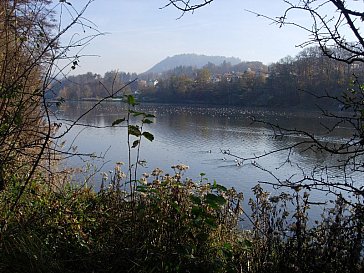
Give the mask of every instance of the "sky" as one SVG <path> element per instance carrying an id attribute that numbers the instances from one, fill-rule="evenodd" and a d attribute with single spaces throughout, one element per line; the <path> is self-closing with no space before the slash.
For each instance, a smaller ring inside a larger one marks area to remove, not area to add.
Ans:
<path id="1" fill-rule="evenodd" d="M 86 10 L 83 16 L 92 22 L 97 29 L 104 34 L 91 41 L 78 55 L 86 55 L 80 59 L 79 65 L 73 74 L 80 74 L 91 72 L 103 75 L 107 71 L 114 70 L 141 73 L 147 70 L 157 63 L 169 56 L 186 53 L 232 57 L 237 57 L 244 61 L 261 61 L 267 65 L 288 55 L 295 56 L 301 49 L 296 46 L 308 39 L 308 34 L 301 30 L 292 26 L 286 26 L 281 28 L 266 18 L 258 17 L 247 10 L 273 17 L 281 16 L 287 6 L 282 0 L 216 0 L 212 3 L 192 13 L 187 13 L 179 19 L 181 12 L 172 7 L 160 9 L 169 2 L 165 0 L 94 0 Z M 62 39 L 62 43 L 68 43 L 70 39 L 92 34 L 92 31 L 86 28 L 81 29 L 73 28 Z M 88 0 L 68 0 L 75 9 L 80 9 Z M 295 22 L 303 23 L 306 18 L 304 14 L 293 14 Z"/>

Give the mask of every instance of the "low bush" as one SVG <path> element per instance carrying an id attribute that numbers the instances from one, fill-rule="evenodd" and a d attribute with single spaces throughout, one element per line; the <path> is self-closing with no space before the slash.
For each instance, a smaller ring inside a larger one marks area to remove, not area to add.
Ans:
<path id="1" fill-rule="evenodd" d="M 152 172 L 151 182 L 147 183 L 144 176 L 133 195 L 123 189 L 116 176 L 104 182 L 112 182 L 98 192 L 86 187 L 66 186 L 59 191 L 54 191 L 37 181 L 33 182 L 19 201 L 18 211 L 8 212 L 5 204 L 11 202 L 18 190 L 16 185 L 9 186 L 2 194 L 2 219 L 6 219 L 6 228 L 3 228 L 0 253 L 0 272 L 228 272 L 236 272 L 241 262 L 240 250 L 241 234 L 236 228 L 241 210 L 242 195 L 215 183 L 195 183 L 190 180 L 182 180 L 180 171 L 172 176 L 162 176 L 160 170 Z"/>
<path id="2" fill-rule="evenodd" d="M 97 192 L 89 187 L 81 187 L 68 184 L 61 189 L 55 190 L 40 181 L 33 181 L 22 196 L 15 210 L 9 211 L 10 206 L 16 197 L 20 186 L 14 182 L 1 193 L 1 211 L 0 272 L 214 272 L 360 272 L 364 269 L 363 258 L 363 230 L 364 220 L 362 203 L 348 204 L 340 195 L 334 205 L 323 212 L 321 221 L 309 223 L 309 194 L 298 189 L 291 194 L 282 193 L 277 196 L 271 196 L 258 185 L 253 188 L 255 198 L 250 200 L 251 216 L 246 215 L 242 209 L 243 195 L 216 183 L 210 183 L 202 177 L 197 183 L 182 177 L 187 167 L 183 165 L 174 166 L 175 175 L 164 175 L 158 168 L 135 182 L 135 192 L 126 191 L 125 176 L 119 164 L 111 178 L 104 176 L 102 189 Z M 243 216 L 251 222 L 251 230 L 242 230 L 237 227 Z"/>

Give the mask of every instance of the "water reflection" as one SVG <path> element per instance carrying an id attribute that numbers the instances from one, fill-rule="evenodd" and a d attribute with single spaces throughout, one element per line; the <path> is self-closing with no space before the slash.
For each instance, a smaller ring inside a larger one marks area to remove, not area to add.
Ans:
<path id="1" fill-rule="evenodd" d="M 171 172 L 170 166 L 179 163 L 188 164 L 191 168 L 187 174 L 190 178 L 198 179 L 201 172 L 206 173 L 209 178 L 227 186 L 233 186 L 241 191 L 248 192 L 258 181 L 275 182 L 273 177 L 269 174 L 252 166 L 252 160 L 244 161 L 241 167 L 237 165 L 233 158 L 222 154 L 220 150 L 229 149 L 234 154 L 246 158 L 281 149 L 302 140 L 303 136 L 297 136 L 277 138 L 270 127 L 262 123 L 252 123 L 251 116 L 271 122 L 289 128 L 294 128 L 314 132 L 319 136 L 324 136 L 327 130 L 321 124 L 330 125 L 333 121 L 329 119 L 322 119 L 318 113 L 278 112 L 253 109 L 232 108 L 200 106 L 144 104 L 138 110 L 156 115 L 155 123 L 146 128 L 156 136 L 152 144 L 145 140 L 142 144 L 142 159 L 147 160 L 147 166 L 140 172 L 151 171 L 156 167 L 162 168 L 167 172 Z M 119 102 L 107 102 L 97 107 L 79 122 L 93 126 L 85 128 L 78 126 L 66 136 L 69 143 L 74 141 L 81 153 L 95 152 L 98 156 L 107 151 L 104 161 L 97 164 L 103 164 L 103 170 L 112 170 L 115 162 L 127 160 L 126 128 L 110 127 L 113 121 L 126 115 L 126 106 Z M 288 179 L 298 180 L 307 175 L 311 175 L 314 167 L 321 165 L 334 165 L 340 158 L 319 153 L 309 150 L 303 151 L 303 147 L 297 147 L 290 150 L 285 150 L 260 159 L 254 159 L 255 163 L 270 171 L 276 176 L 283 180 Z M 92 102 L 76 102 L 64 104 L 57 114 L 60 119 L 72 120 L 81 115 L 92 106 Z M 348 138 L 351 132 L 345 128 L 330 135 L 327 141 L 339 142 Z M 79 158 L 73 158 L 68 164 L 75 165 L 82 163 Z M 341 174 L 335 170 L 329 170 L 329 177 L 335 177 Z M 95 182 L 96 188 L 101 180 Z M 101 129 L 96 127 L 106 127 Z"/>

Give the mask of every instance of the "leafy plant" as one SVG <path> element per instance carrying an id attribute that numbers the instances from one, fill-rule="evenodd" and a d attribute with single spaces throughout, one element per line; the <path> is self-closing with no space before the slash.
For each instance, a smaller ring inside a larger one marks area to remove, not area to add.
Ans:
<path id="1" fill-rule="evenodd" d="M 151 114 L 143 112 L 136 111 L 135 108 L 138 104 L 135 99 L 134 95 L 124 95 L 124 102 L 128 105 L 126 117 L 120 118 L 116 120 L 112 123 L 112 126 L 115 126 L 124 122 L 125 122 L 128 130 L 127 138 L 128 148 L 128 174 L 130 186 L 129 190 L 132 198 L 134 198 L 134 193 L 136 189 L 138 183 L 137 176 L 138 170 L 138 166 L 143 164 L 144 162 L 140 161 L 140 150 L 143 137 L 144 138 L 150 141 L 154 141 L 154 135 L 149 132 L 144 130 L 144 124 L 151 124 L 154 122 L 150 119 L 156 117 Z M 136 149 L 136 157 L 135 162 L 132 162 L 132 149 Z M 132 118 L 138 118 L 137 124 L 133 124 Z"/>

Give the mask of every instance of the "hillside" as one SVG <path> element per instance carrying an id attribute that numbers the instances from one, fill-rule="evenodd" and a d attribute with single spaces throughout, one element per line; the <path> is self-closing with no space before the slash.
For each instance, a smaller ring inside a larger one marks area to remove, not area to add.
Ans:
<path id="1" fill-rule="evenodd" d="M 179 66 L 192 66 L 198 68 L 202 68 L 205 64 L 211 63 L 217 65 L 221 65 L 224 61 L 235 65 L 241 62 L 240 58 L 231 57 L 215 56 L 211 56 L 192 54 L 182 54 L 168 57 L 155 65 L 144 73 L 159 73 L 167 71 Z"/>

